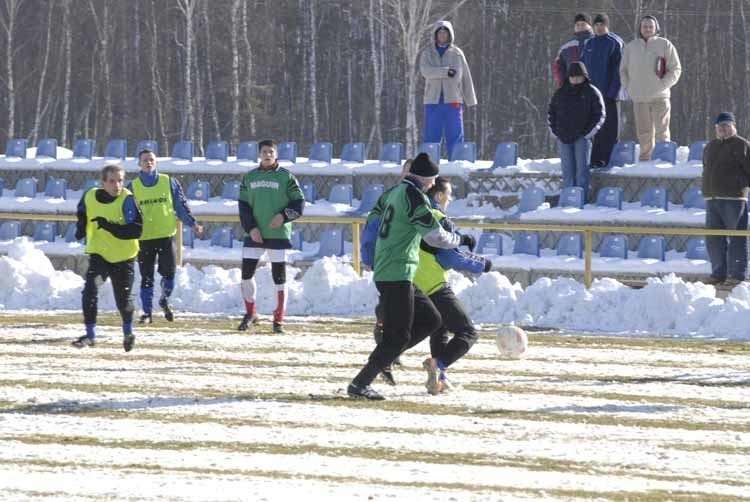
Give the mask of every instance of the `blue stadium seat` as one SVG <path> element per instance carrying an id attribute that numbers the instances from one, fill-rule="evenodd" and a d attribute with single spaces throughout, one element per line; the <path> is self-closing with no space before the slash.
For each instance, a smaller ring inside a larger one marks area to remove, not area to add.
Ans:
<path id="1" fill-rule="evenodd" d="M 607 235 L 603 239 L 599 249 L 599 256 L 605 258 L 616 258 L 627 259 L 628 257 L 629 244 L 627 236 L 622 234 L 618 234 L 614 235 Z"/>
<path id="2" fill-rule="evenodd" d="M 697 187 L 692 187 L 686 191 L 683 195 L 683 208 L 694 208 L 705 209 L 705 200 L 702 193 L 701 189 Z"/>
<path id="3" fill-rule="evenodd" d="M 279 143 L 277 152 L 279 161 L 289 161 L 296 164 L 297 154 L 297 146 L 296 142 L 289 141 Z"/>
<path id="4" fill-rule="evenodd" d="M 704 149 L 708 142 L 704 140 L 696 141 L 691 144 L 689 150 L 688 161 L 701 161 L 702 163 Z"/>
<path id="5" fill-rule="evenodd" d="M 561 189 L 559 200 L 559 207 L 572 207 L 582 209 L 584 205 L 584 201 L 583 188 L 579 186 L 572 186 Z"/>
<path id="6" fill-rule="evenodd" d="M 304 195 L 305 201 L 313 203 L 317 200 L 317 189 L 314 183 L 310 182 L 305 182 L 300 184 L 300 187 Z"/>
<path id="7" fill-rule="evenodd" d="M 12 240 L 20 236 L 21 232 L 21 223 L 18 221 L 5 221 L 0 224 L 0 241 Z"/>
<path id="8" fill-rule="evenodd" d="M 427 153 L 430 158 L 434 163 L 439 164 L 441 156 L 441 143 L 434 143 L 426 142 L 426 143 L 420 143 L 417 153 Z"/>
<path id="9" fill-rule="evenodd" d="M 357 215 L 363 215 L 370 212 L 384 192 L 385 188 L 383 184 L 373 184 L 365 188 L 362 195 L 362 199 L 358 208 L 353 213 Z"/>
<path id="10" fill-rule="evenodd" d="M 36 151 L 36 157 L 47 157 L 57 159 L 57 140 L 53 138 L 45 138 L 47 139 L 42 139 L 37 142 Z"/>
<path id="11" fill-rule="evenodd" d="M 298 230 L 293 230 L 291 236 L 291 241 L 293 249 L 301 251 L 303 250 L 303 237 L 302 233 Z"/>
<path id="12" fill-rule="evenodd" d="M 236 180 L 229 181 L 224 181 L 223 184 L 221 196 L 222 199 L 231 200 L 238 200 L 240 189 L 240 182 Z"/>
<path id="13" fill-rule="evenodd" d="M 616 143 L 610 155 L 608 167 L 623 167 L 623 166 L 636 163 L 636 143 L 633 141 L 624 141 Z"/>
<path id="14" fill-rule="evenodd" d="M 518 213 L 522 213 L 536 210 L 539 206 L 545 202 L 545 197 L 544 190 L 538 187 L 533 186 L 524 189 L 521 194 Z"/>
<path id="15" fill-rule="evenodd" d="M 77 229 L 77 227 L 76 223 L 72 223 L 70 224 L 69 224 L 64 235 L 64 240 L 66 243 L 77 242 L 75 238 L 75 234 Z"/>
<path id="16" fill-rule="evenodd" d="M 315 257 L 319 258 L 327 256 L 344 256 L 344 241 L 343 232 L 338 228 L 334 228 L 332 229 L 328 229 L 323 231 L 320 236 L 320 244 L 319 249 Z"/>
<path id="17" fill-rule="evenodd" d="M 654 147 L 652 154 L 652 160 L 659 160 L 675 164 L 676 160 L 677 144 L 672 141 L 666 141 L 662 142 L 657 142 Z"/>
<path id="18" fill-rule="evenodd" d="M 158 143 L 154 140 L 142 140 L 137 143 L 136 149 L 134 153 L 136 157 L 144 150 L 151 150 L 155 156 L 158 156 Z"/>
<path id="19" fill-rule="evenodd" d="M 192 162 L 194 155 L 194 146 L 192 141 L 182 140 L 177 142 L 173 145 L 171 157 L 174 159 L 178 159 L 187 160 Z"/>
<path id="20" fill-rule="evenodd" d="M 650 187 L 646 189 L 641 198 L 641 206 L 657 207 L 661 209 L 668 210 L 669 198 L 668 190 L 661 187 Z"/>
<path id="21" fill-rule="evenodd" d="M 556 254 L 559 256 L 573 256 L 579 258 L 583 258 L 583 235 L 577 232 L 575 233 L 566 233 L 562 235 L 558 241 L 556 248 Z"/>
<path id="22" fill-rule="evenodd" d="M 106 158 L 121 159 L 125 159 L 127 154 L 127 141 L 124 139 L 112 139 L 107 142 L 105 149 L 104 156 Z"/>
<path id="23" fill-rule="evenodd" d="M 16 184 L 14 193 L 14 197 L 26 197 L 35 198 L 37 191 L 37 180 L 34 178 L 23 178 L 18 180 Z"/>
<path id="24" fill-rule="evenodd" d="M 351 162 L 364 163 L 365 157 L 365 143 L 359 142 L 354 142 L 352 143 L 348 143 L 344 145 L 342 150 L 341 157 L 342 162 Z"/>
<path id="25" fill-rule="evenodd" d="M 514 238 L 513 254 L 529 254 L 531 255 L 540 256 L 540 248 L 539 235 L 535 232 L 518 232 Z"/>
<path id="26" fill-rule="evenodd" d="M 452 152 L 450 152 L 450 161 L 465 161 L 473 163 L 476 162 L 477 151 L 476 142 L 464 142 L 462 143 L 457 143 L 453 148 Z"/>
<path id="27" fill-rule="evenodd" d="M 215 229 L 211 237 L 210 244 L 212 246 L 231 248 L 233 247 L 234 240 L 234 236 L 232 228 L 228 226 L 222 226 Z"/>
<path id="28" fill-rule="evenodd" d="M 7 140 L 6 145 L 5 158 L 12 157 L 26 158 L 27 142 L 25 139 L 16 138 L 12 138 Z"/>
<path id="29" fill-rule="evenodd" d="M 1 177 L 0 180 L 0 197 L 4 196 L 3 195 L 4 185 L 4 181 Z"/>
<path id="30" fill-rule="evenodd" d="M 332 143 L 328 142 L 319 142 L 311 145 L 309 153 L 309 161 L 313 161 L 324 162 L 330 164 L 332 160 L 333 151 L 333 147 Z"/>
<path id="31" fill-rule="evenodd" d="M 502 235 L 498 233 L 483 232 L 479 237 L 475 251 L 478 254 L 490 254 L 503 255 L 503 246 Z"/>
<path id="32" fill-rule="evenodd" d="M 43 222 L 39 222 L 35 225 L 33 233 L 33 241 L 40 241 L 55 242 L 57 231 L 57 222 L 51 222 L 45 221 Z"/>
<path id="33" fill-rule="evenodd" d="M 229 149 L 227 141 L 210 141 L 206 148 L 205 159 L 208 160 L 220 160 L 226 162 L 228 157 Z"/>
<path id="34" fill-rule="evenodd" d="M 686 243 L 686 258 L 694 260 L 710 260 L 707 250 L 705 237 L 693 236 L 688 239 Z"/>
<path id="35" fill-rule="evenodd" d="M 91 159 L 94 154 L 95 141 L 91 139 L 80 138 L 75 140 L 73 148 L 73 158 L 84 158 Z"/>
<path id="36" fill-rule="evenodd" d="M 258 148 L 258 141 L 244 141 L 239 144 L 237 152 L 237 161 L 245 161 L 258 162 L 259 149 Z"/>
<path id="37" fill-rule="evenodd" d="M 619 187 L 602 187 L 597 194 L 596 202 L 596 206 L 603 207 L 611 207 L 620 210 L 622 209 L 623 195 L 623 189 Z"/>
<path id="38" fill-rule="evenodd" d="M 45 189 L 45 197 L 54 198 L 66 199 L 67 183 L 65 179 L 61 178 L 55 178 L 51 177 L 48 177 Z"/>
<path id="39" fill-rule="evenodd" d="M 333 203 L 337 203 L 351 205 L 353 197 L 353 186 L 350 184 L 336 184 L 331 187 L 328 199 L 329 202 Z"/>
<path id="40" fill-rule="evenodd" d="M 186 226 L 188 225 L 183 225 L 182 230 L 182 243 L 184 247 L 194 248 L 195 244 L 195 233 L 192 227 Z"/>
<path id="41" fill-rule="evenodd" d="M 186 195 L 189 200 L 200 200 L 207 201 L 211 196 L 211 187 L 209 182 L 197 180 L 190 183 L 187 189 Z"/>
<path id="42" fill-rule="evenodd" d="M 404 151 L 403 144 L 398 142 L 391 142 L 389 143 L 384 143 L 382 146 L 381 152 L 379 160 L 382 162 L 401 164 L 404 158 Z"/>
<path id="43" fill-rule="evenodd" d="M 663 236 L 643 236 L 639 242 L 637 257 L 644 259 L 656 259 L 661 261 L 665 261 L 665 240 Z"/>
<path id="44" fill-rule="evenodd" d="M 518 144 L 514 142 L 502 142 L 497 145 L 493 161 L 492 169 L 500 167 L 508 167 L 517 165 L 518 161 Z"/>
<path id="45" fill-rule="evenodd" d="M 82 188 L 82 190 L 84 193 L 90 189 L 95 187 L 97 188 L 101 187 L 101 183 L 99 180 L 95 179 L 87 179 L 84 184 Z"/>

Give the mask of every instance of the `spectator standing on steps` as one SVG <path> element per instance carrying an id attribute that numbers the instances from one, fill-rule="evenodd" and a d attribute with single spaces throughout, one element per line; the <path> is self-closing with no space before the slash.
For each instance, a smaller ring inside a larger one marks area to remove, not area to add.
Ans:
<path id="1" fill-rule="evenodd" d="M 593 33 L 591 23 L 591 17 L 585 13 L 577 13 L 574 19 L 574 38 L 561 45 L 553 65 L 553 74 L 555 79 L 555 83 L 558 88 L 563 86 L 567 80 L 568 74 L 568 69 L 571 63 L 581 61 L 584 51 L 586 43 L 593 37 Z"/>

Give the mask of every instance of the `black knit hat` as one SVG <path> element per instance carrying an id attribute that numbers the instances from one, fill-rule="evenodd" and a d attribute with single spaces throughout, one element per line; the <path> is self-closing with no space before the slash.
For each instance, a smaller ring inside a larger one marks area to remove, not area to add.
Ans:
<path id="1" fill-rule="evenodd" d="M 574 23 L 581 21 L 585 22 L 590 25 L 592 24 L 590 15 L 589 15 L 585 13 L 577 13 L 574 19 Z"/>
<path id="2" fill-rule="evenodd" d="M 729 122 L 736 122 L 735 117 L 735 115 L 731 112 L 720 112 L 715 120 L 715 124 L 717 124 Z"/>
<path id="3" fill-rule="evenodd" d="M 439 174 L 438 166 L 431 160 L 428 154 L 422 152 L 415 157 L 411 165 L 409 172 L 412 174 L 426 178 L 436 176 Z"/>
<path id="4" fill-rule="evenodd" d="M 586 67 L 584 63 L 579 61 L 580 62 L 572 62 L 568 67 L 568 76 L 570 77 L 583 76 L 589 78 L 588 72 Z"/>
<path id="5" fill-rule="evenodd" d="M 596 24 L 601 23 L 605 25 L 609 26 L 609 18 L 607 14 L 605 13 L 599 13 L 594 16 L 593 23 Z"/>

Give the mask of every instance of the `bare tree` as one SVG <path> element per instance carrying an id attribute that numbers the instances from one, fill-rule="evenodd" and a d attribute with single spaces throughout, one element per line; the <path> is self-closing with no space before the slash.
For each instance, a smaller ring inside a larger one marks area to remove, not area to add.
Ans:
<path id="1" fill-rule="evenodd" d="M 309 75 L 308 79 L 309 83 L 310 104 L 312 115 L 312 139 L 313 143 L 318 141 L 319 124 L 317 104 L 318 100 L 317 95 L 317 66 L 316 44 L 317 34 L 316 25 L 315 0 L 306 0 L 307 6 L 307 45 L 309 52 L 307 57 L 309 66 Z"/>
<path id="2" fill-rule="evenodd" d="M 4 32 L 5 46 L 5 55 L 6 75 L 3 81 L 7 92 L 8 114 L 8 122 L 7 133 L 9 137 L 14 137 L 16 128 L 15 123 L 16 99 L 16 92 L 14 72 L 14 65 L 16 48 L 15 43 L 15 32 L 18 15 L 24 0 L 4 0 L 0 18 L 0 28 Z"/>
<path id="3" fill-rule="evenodd" d="M 150 55 L 150 69 L 151 91 L 154 102 L 154 108 L 152 116 L 154 122 L 152 127 L 156 132 L 156 136 L 161 142 L 161 150 L 166 152 L 168 147 L 165 126 L 164 109 L 162 97 L 161 82 L 158 59 L 159 50 L 158 41 L 158 35 L 159 31 L 157 21 L 155 2 L 157 0 L 152 0 L 151 5 L 151 15 L 150 34 L 151 38 Z"/>
<path id="4" fill-rule="evenodd" d="M 233 0 L 230 12 L 231 32 L 231 57 L 232 79 L 232 90 L 231 94 L 232 102 L 231 127 L 231 143 L 236 146 L 239 142 L 240 100 L 240 79 L 239 74 L 240 70 L 239 57 L 239 34 L 238 32 L 240 24 L 240 9 L 242 5 L 242 0 Z"/>
<path id="5" fill-rule="evenodd" d="M 249 20 L 247 12 L 247 0 L 242 0 L 242 15 L 243 41 L 245 57 L 244 99 L 247 101 L 249 120 L 249 132 L 251 137 L 255 137 L 256 133 L 256 118 L 253 103 L 253 54 L 249 38 L 249 29 L 248 31 Z"/>
<path id="6" fill-rule="evenodd" d="M 68 136 L 70 109 L 70 96 L 72 81 L 71 77 L 72 67 L 72 29 L 70 20 L 71 0 L 62 0 L 63 13 L 64 49 L 65 73 L 63 91 L 63 110 L 61 120 L 61 129 L 60 140 L 61 144 L 66 144 Z"/>
<path id="7" fill-rule="evenodd" d="M 94 0 L 89 0 L 90 11 L 93 18 L 93 24 L 97 34 L 99 47 L 98 53 L 99 57 L 98 62 L 100 66 L 103 79 L 103 99 L 101 115 L 97 115 L 95 136 L 99 136 L 105 138 L 110 136 L 112 127 L 112 88 L 109 50 L 111 33 L 110 28 L 110 4 L 109 0 L 96 0 L 96 4 L 101 6 L 102 10 L 101 16 L 97 12 Z"/>
<path id="8" fill-rule="evenodd" d="M 184 66 L 183 70 L 184 84 L 183 108 L 182 112 L 181 129 L 182 138 L 191 141 L 194 139 L 193 130 L 193 122 L 194 112 L 192 88 L 193 88 L 192 75 L 192 67 L 194 42 L 194 29 L 193 22 L 196 9 L 201 0 L 175 0 L 178 8 L 182 15 L 184 20 L 184 41 L 176 40 L 176 43 L 184 53 Z"/>
<path id="9" fill-rule="evenodd" d="M 213 46 L 210 27 L 210 23 L 207 6 L 209 2 L 203 2 L 202 7 L 202 18 L 204 27 L 205 45 L 205 53 L 203 59 L 205 62 L 205 70 L 207 89 L 208 94 L 209 112 L 214 132 L 213 137 L 217 140 L 221 140 L 221 128 L 219 124 L 219 119 L 216 100 L 216 95 L 213 77 L 213 66 L 211 52 Z M 195 62 L 199 67 L 198 61 Z"/>
<path id="10" fill-rule="evenodd" d="M 371 63 L 372 67 L 373 93 L 373 123 L 368 141 L 367 150 L 372 151 L 373 146 L 376 145 L 380 148 L 383 142 L 381 128 L 382 98 L 384 83 L 384 62 L 385 58 L 384 49 L 384 45 L 383 26 L 381 22 L 375 22 L 376 19 L 383 20 L 383 0 L 369 0 L 369 7 L 368 24 L 369 30 Z"/>
<path id="11" fill-rule="evenodd" d="M 52 29 L 53 24 L 52 21 L 55 4 L 54 0 L 49 3 L 47 19 L 47 27 L 45 39 L 45 45 L 43 59 L 37 93 L 37 98 L 35 110 L 34 123 L 30 138 L 30 143 L 35 144 L 38 138 L 42 113 L 42 101 L 44 94 L 44 87 L 49 64 L 49 58 Z"/>

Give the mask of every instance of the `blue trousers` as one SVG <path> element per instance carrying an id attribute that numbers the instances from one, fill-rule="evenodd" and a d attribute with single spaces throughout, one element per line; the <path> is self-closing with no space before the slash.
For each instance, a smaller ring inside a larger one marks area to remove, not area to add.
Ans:
<path id="1" fill-rule="evenodd" d="M 706 243 L 712 269 L 711 276 L 720 279 L 725 279 L 729 277 L 744 281 L 746 277 L 748 262 L 748 243 L 746 237 L 706 236 Z M 707 199 L 706 204 L 706 228 L 711 229 L 740 230 L 747 230 L 748 224 L 748 210 L 747 201 L 741 200 Z"/>
<path id="2" fill-rule="evenodd" d="M 463 114 L 463 108 L 461 104 L 457 104 L 441 103 L 442 104 L 428 104 L 424 105 L 425 120 L 424 121 L 424 142 L 428 143 L 441 143 L 444 133 L 445 135 L 447 155 L 450 159 L 453 147 L 458 143 L 464 142 Z"/>
<path id="3" fill-rule="evenodd" d="M 560 155 L 564 187 L 575 186 L 579 186 L 583 188 L 584 201 L 586 201 L 588 196 L 590 173 L 590 163 L 592 144 L 591 140 L 581 137 L 574 142 L 569 144 L 558 141 L 560 151 Z"/>

